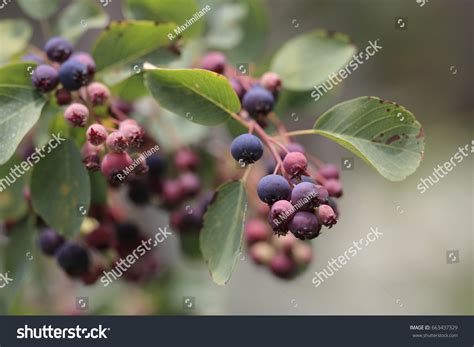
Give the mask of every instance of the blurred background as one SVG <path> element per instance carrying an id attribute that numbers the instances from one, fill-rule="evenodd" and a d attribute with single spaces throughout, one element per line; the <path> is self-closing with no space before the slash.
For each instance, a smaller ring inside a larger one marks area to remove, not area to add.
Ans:
<path id="1" fill-rule="evenodd" d="M 106 288 L 99 284 L 89 287 L 69 281 L 49 259 L 40 259 L 29 272 L 14 309 L 14 314 L 62 314 L 77 313 L 75 297 L 88 297 L 90 314 L 173 314 L 264 315 L 268 314 L 355 315 L 465 315 L 474 313 L 473 153 L 437 184 L 422 194 L 415 188 L 421 179 L 431 174 L 434 167 L 449 160 L 461 146 L 473 144 L 474 77 L 473 64 L 473 24 L 474 2 L 467 0 L 427 0 L 423 6 L 415 0 L 394 1 L 390 0 L 268 0 L 263 2 L 264 11 L 257 16 L 259 25 L 266 22 L 265 32 L 231 16 L 244 8 L 247 14 L 252 11 L 251 1 L 227 1 L 241 6 L 228 13 L 232 26 L 242 25 L 237 47 L 229 55 L 234 63 L 256 63 L 259 71 L 264 71 L 274 52 L 289 39 L 318 27 L 349 34 L 360 51 L 376 39 L 383 49 L 362 65 L 339 86 L 318 102 L 311 101 L 309 92 L 299 96 L 304 102 L 281 108 L 280 116 L 291 130 L 311 128 L 317 116 L 336 103 L 363 95 L 372 95 L 398 102 L 412 112 L 424 127 L 426 136 L 425 154 L 419 170 L 402 182 L 389 182 L 356 157 L 352 169 L 342 171 L 344 195 L 340 203 L 341 218 L 336 226 L 313 241 L 314 260 L 302 275 L 291 281 L 279 280 L 263 269 L 255 266 L 247 255 L 242 256 L 229 283 L 221 287 L 213 284 L 204 263 L 183 259 L 177 240 L 173 238 L 163 244 L 158 253 L 174 270 L 163 278 L 138 286 L 119 281 Z M 318 287 L 311 282 L 315 271 L 322 271 L 329 260 L 343 254 L 356 241 L 366 236 L 371 227 L 377 227 L 383 236 L 358 253 L 349 263 Z M 303 137 L 299 140 L 312 155 L 341 166 L 342 159 L 355 157 L 339 145 L 320 137 Z M 33 43 L 41 48 L 44 43 L 40 26 L 25 15 L 14 1 L 0 10 L 0 19 L 23 18 L 34 26 Z M 153 234 L 158 226 L 168 223 L 155 210 L 135 211 L 130 207 L 137 220 L 145 220 L 144 229 Z M 123 19 L 121 0 L 113 0 L 104 9 L 112 20 Z M 81 50 L 89 51 L 100 30 L 91 30 L 75 44 Z M 200 4 L 217 8 L 225 1 L 204 1 Z M 458 251 L 458 262 L 450 263 L 448 256 L 449 251 Z M 213 129 L 208 138 L 223 136 L 222 129 Z M 193 308 L 186 307 L 185 298 L 193 298 Z M 265 38 L 257 43 L 248 37 L 260 35 Z M 397 27 L 397 18 L 403 18 L 404 28 Z M 61 1 L 62 7 L 71 2 Z"/>

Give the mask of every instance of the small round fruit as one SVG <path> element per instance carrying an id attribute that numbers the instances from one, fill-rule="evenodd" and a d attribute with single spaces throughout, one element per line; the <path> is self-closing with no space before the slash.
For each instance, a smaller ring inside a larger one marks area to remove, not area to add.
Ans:
<path id="1" fill-rule="evenodd" d="M 189 197 L 192 197 L 198 194 L 201 188 L 201 182 L 198 176 L 195 174 L 191 172 L 187 172 L 182 174 L 179 178 L 180 183 L 184 194 Z"/>
<path id="2" fill-rule="evenodd" d="M 174 162 L 176 167 L 179 171 L 183 171 L 194 170 L 198 167 L 200 161 L 199 158 L 196 153 L 195 153 L 191 150 L 187 148 L 180 148 L 176 153 L 174 157 Z"/>
<path id="3" fill-rule="evenodd" d="M 74 277 L 80 277 L 88 271 L 91 262 L 89 254 L 87 250 L 83 246 L 73 243 L 64 243 L 59 249 L 56 255 L 57 261 L 60 266 L 69 276 Z"/>
<path id="4" fill-rule="evenodd" d="M 301 182 L 295 186 L 291 193 L 291 203 L 295 206 L 297 210 L 310 211 L 321 204 L 326 203 L 328 198 L 328 194 L 327 190 L 323 187 L 309 182 Z"/>
<path id="5" fill-rule="evenodd" d="M 319 168 L 318 173 L 322 176 L 327 179 L 339 179 L 339 170 L 337 166 L 333 164 L 325 164 Z"/>
<path id="6" fill-rule="evenodd" d="M 255 263 L 259 265 L 268 265 L 274 257 L 276 252 L 273 246 L 267 242 L 263 241 L 250 245 L 249 252 L 250 256 Z"/>
<path id="7" fill-rule="evenodd" d="M 289 201 L 285 200 L 279 200 L 273 204 L 270 211 L 269 220 L 271 226 L 274 231 L 281 231 L 286 233 L 288 229 L 288 224 L 292 217 L 295 211 L 294 206 Z"/>
<path id="8" fill-rule="evenodd" d="M 87 139 L 90 144 L 97 146 L 102 144 L 106 141 L 107 137 L 107 131 L 105 127 L 103 125 L 99 124 L 92 124 L 88 129 L 86 133 Z"/>
<path id="9" fill-rule="evenodd" d="M 185 197 L 184 191 L 180 181 L 176 179 L 177 180 L 167 180 L 163 183 L 162 190 L 162 197 L 163 203 L 167 206 L 174 206 L 180 203 Z"/>
<path id="10" fill-rule="evenodd" d="M 64 242 L 64 238 L 52 229 L 46 229 L 41 232 L 39 236 L 38 241 L 39 246 L 43 253 L 49 255 L 53 255 Z"/>
<path id="11" fill-rule="evenodd" d="M 109 179 L 109 180 L 122 182 L 126 178 L 122 173 L 128 166 L 132 165 L 133 162 L 130 156 L 126 152 L 120 153 L 113 153 L 113 152 L 105 155 L 102 161 L 101 170 L 105 177 Z"/>
<path id="12" fill-rule="evenodd" d="M 263 145 L 260 139 L 254 135 L 248 134 L 242 134 L 234 139 L 231 145 L 231 153 L 234 159 L 240 163 L 246 164 L 251 164 L 257 161 L 262 157 L 263 153 Z"/>
<path id="13" fill-rule="evenodd" d="M 290 255 L 293 248 L 298 241 L 291 233 L 287 233 L 287 234 L 283 236 L 273 237 L 273 244 L 278 251 L 282 251 Z"/>
<path id="14" fill-rule="evenodd" d="M 149 175 L 153 177 L 159 177 L 165 174 L 166 173 L 167 165 L 167 161 L 165 156 L 157 153 L 155 153 L 150 156 L 146 158 L 146 162 L 149 168 Z"/>
<path id="15" fill-rule="evenodd" d="M 275 101 L 274 97 L 271 92 L 260 86 L 253 86 L 244 96 L 242 102 L 243 108 L 248 112 L 251 117 L 256 118 L 260 115 L 265 115 L 272 111 Z"/>
<path id="16" fill-rule="evenodd" d="M 47 41 L 44 47 L 44 50 L 50 60 L 61 63 L 67 60 L 71 55 L 73 51 L 73 48 L 70 42 L 63 38 L 59 37 L 54 37 Z"/>
<path id="17" fill-rule="evenodd" d="M 102 105 L 108 100 L 110 96 L 110 92 L 108 88 L 103 84 L 98 82 L 94 82 L 87 86 L 87 93 L 89 98 L 94 106 Z"/>
<path id="18" fill-rule="evenodd" d="M 85 105 L 77 103 L 74 103 L 69 106 L 66 109 L 64 113 L 64 117 L 66 121 L 67 121 L 75 127 L 83 127 L 86 125 L 89 115 L 89 111 L 87 107 Z"/>
<path id="19" fill-rule="evenodd" d="M 88 170 L 95 171 L 101 170 L 100 169 L 100 163 L 99 148 L 94 146 L 89 142 L 85 142 L 81 150 L 81 154 L 82 160 Z"/>
<path id="20" fill-rule="evenodd" d="M 267 72 L 262 75 L 262 76 L 260 80 L 260 84 L 266 89 L 275 94 L 277 94 L 281 89 L 282 83 L 281 79 L 279 75 L 273 72 Z"/>
<path id="21" fill-rule="evenodd" d="M 111 152 L 120 153 L 124 152 L 128 147 L 129 146 L 129 142 L 126 136 L 119 130 L 112 132 L 107 136 L 106 143 L 107 146 Z"/>
<path id="22" fill-rule="evenodd" d="M 309 212 L 302 211 L 296 213 L 292 219 L 289 224 L 289 228 L 293 235 L 298 238 L 304 240 L 308 239 L 312 239 L 318 236 L 321 228 L 317 218 L 314 214 Z"/>
<path id="23" fill-rule="evenodd" d="M 292 254 L 293 258 L 297 264 L 298 265 L 304 267 L 308 266 L 310 263 L 312 258 L 312 254 L 313 252 L 311 246 L 304 242 L 299 242 L 297 243 L 296 243 L 292 250 Z"/>
<path id="24" fill-rule="evenodd" d="M 86 65 L 85 65 L 75 60 L 70 59 L 63 64 L 62 64 L 59 70 L 59 77 L 60 81 L 64 88 L 68 90 L 73 91 L 77 90 L 88 83 L 89 79 Z"/>
<path id="25" fill-rule="evenodd" d="M 67 90 L 63 88 L 60 89 L 59 89 L 55 92 L 56 100 L 57 104 L 61 106 L 70 104 L 72 100 L 72 96 L 70 92 Z"/>
<path id="26" fill-rule="evenodd" d="M 91 232 L 86 236 L 85 240 L 88 246 L 95 248 L 99 250 L 104 250 L 109 248 L 113 244 L 114 238 L 114 227 L 110 224 L 103 224 L 98 227 Z"/>
<path id="27" fill-rule="evenodd" d="M 291 188 L 288 182 L 284 177 L 279 175 L 271 174 L 272 175 L 267 175 L 261 178 L 258 184 L 257 189 L 257 193 L 260 199 L 268 204 L 272 204 L 279 200 L 289 200 L 291 195 Z"/>
<path id="28" fill-rule="evenodd" d="M 308 165 L 307 160 L 305 155 L 299 152 L 289 152 L 283 160 L 283 167 L 286 173 L 292 177 L 296 177 L 306 173 L 307 167 Z"/>
<path id="29" fill-rule="evenodd" d="M 272 259 L 270 264 L 270 268 L 273 274 L 280 278 L 286 279 L 290 278 L 294 275 L 296 268 L 296 264 L 287 254 L 283 253 L 277 253 Z"/>
<path id="30" fill-rule="evenodd" d="M 79 62 L 87 67 L 88 76 L 90 81 L 92 80 L 96 70 L 96 65 L 94 60 L 91 55 L 85 52 L 76 52 L 78 53 L 74 53 L 71 57 L 71 60 L 75 60 Z"/>
<path id="31" fill-rule="evenodd" d="M 59 75 L 57 70 L 52 67 L 48 65 L 40 65 L 33 71 L 32 78 L 32 82 L 36 89 L 42 92 L 49 92 L 53 90 L 58 85 L 59 81 Z"/>
<path id="32" fill-rule="evenodd" d="M 201 68 L 207 70 L 215 72 L 221 74 L 224 72 L 226 63 L 227 63 L 227 60 L 224 54 L 220 52 L 211 52 L 204 56 L 204 57 L 201 62 Z"/>
<path id="33" fill-rule="evenodd" d="M 133 120 L 120 122 L 119 129 L 121 132 L 127 139 L 130 146 L 140 147 L 143 144 L 144 140 L 144 132 L 142 128 Z"/>
<path id="34" fill-rule="evenodd" d="M 318 207 L 317 214 L 318 219 L 319 223 L 326 226 L 330 228 L 335 224 L 337 223 L 336 215 L 334 211 L 331 207 L 331 206 L 324 204 L 323 204 Z"/>
<path id="35" fill-rule="evenodd" d="M 284 159 L 287 154 L 293 152 L 298 152 L 303 154 L 305 153 L 305 149 L 304 148 L 301 144 L 295 143 L 291 143 L 287 145 L 286 146 L 287 151 L 284 151 L 282 150 L 279 152 L 281 159 Z"/>
<path id="36" fill-rule="evenodd" d="M 257 242 L 264 241 L 268 240 L 271 235 L 271 231 L 267 223 L 262 220 L 258 218 L 253 218 L 248 221 L 245 226 L 244 231 L 244 235 L 247 245 L 251 245 Z"/>
<path id="37" fill-rule="evenodd" d="M 327 190 L 329 194 L 329 196 L 338 198 L 342 196 L 343 194 L 343 190 L 342 185 L 339 180 L 335 179 L 328 179 L 324 182 L 324 186 Z"/>

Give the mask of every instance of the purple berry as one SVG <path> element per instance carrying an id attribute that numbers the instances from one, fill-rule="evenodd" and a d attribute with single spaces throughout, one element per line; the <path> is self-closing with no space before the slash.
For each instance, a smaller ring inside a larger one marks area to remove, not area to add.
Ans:
<path id="1" fill-rule="evenodd" d="M 89 254 L 87 250 L 83 246 L 73 243 L 66 243 L 61 246 L 57 252 L 56 257 L 58 262 L 60 266 L 69 276 L 74 277 L 80 277 L 88 271 L 91 262 Z"/>
<path id="2" fill-rule="evenodd" d="M 288 228 L 288 224 L 292 217 L 295 211 L 294 207 L 289 201 L 285 200 L 279 200 L 272 205 L 269 216 L 269 221 L 271 226 L 274 231 L 279 232 L 279 234 L 286 234 Z"/>
<path id="3" fill-rule="evenodd" d="M 125 152 L 121 153 L 109 153 L 105 155 L 102 161 L 101 170 L 105 177 L 112 181 L 121 181 L 122 176 L 122 171 L 126 169 L 128 166 L 132 165 L 133 162 L 129 155 Z"/>
<path id="4" fill-rule="evenodd" d="M 38 243 L 40 248 L 45 254 L 49 255 L 53 255 L 64 242 L 64 238 L 52 229 L 44 229 L 40 234 L 38 239 Z"/>
<path id="5" fill-rule="evenodd" d="M 225 55 L 220 52 L 211 52 L 204 56 L 204 57 L 201 62 L 201 68 L 207 70 L 215 72 L 221 74 L 224 72 L 227 61 Z"/>
<path id="6" fill-rule="evenodd" d="M 88 85 L 87 89 L 87 93 L 90 101 L 91 101 L 94 106 L 102 105 L 108 100 L 110 96 L 110 92 L 108 88 L 103 84 L 98 82 L 95 82 Z"/>
<path id="7" fill-rule="evenodd" d="M 111 152 L 120 153 L 124 152 L 128 147 L 129 146 L 129 142 L 127 138 L 122 132 L 122 131 L 119 130 L 117 131 L 112 132 L 107 136 L 106 143 L 107 146 Z"/>
<path id="8" fill-rule="evenodd" d="M 185 197 L 184 191 L 181 184 L 180 180 L 166 180 L 163 184 L 162 191 L 162 195 L 163 203 L 167 206 L 174 206 L 180 203 Z"/>
<path id="9" fill-rule="evenodd" d="M 107 131 L 105 127 L 103 125 L 99 124 L 92 124 L 88 129 L 86 133 L 87 139 L 90 144 L 97 146 L 103 144 L 107 138 Z"/>
<path id="10" fill-rule="evenodd" d="M 265 89 L 260 86 L 253 86 L 244 96 L 242 102 L 243 108 L 248 112 L 251 117 L 256 118 L 260 115 L 265 115 L 272 111 L 275 101 L 274 96 L 269 91 Z"/>
<path id="11" fill-rule="evenodd" d="M 67 90 L 62 88 L 57 90 L 56 89 L 55 95 L 57 104 L 61 106 L 70 104 L 72 100 L 72 96 L 70 92 Z"/>
<path id="12" fill-rule="evenodd" d="M 78 53 L 74 53 L 71 57 L 71 60 L 75 60 L 86 66 L 88 74 L 89 80 L 90 81 L 92 80 L 96 70 L 96 65 L 94 60 L 91 55 L 85 52 L 76 52 Z"/>
<path id="13" fill-rule="evenodd" d="M 334 211 L 331 207 L 331 206 L 324 204 L 323 204 L 318 207 L 317 211 L 317 215 L 319 223 L 326 226 L 330 228 L 335 224 L 337 223 L 336 215 Z"/>
<path id="14" fill-rule="evenodd" d="M 191 171 L 196 169 L 199 164 L 200 161 L 198 156 L 191 150 L 186 148 L 180 148 L 176 153 L 174 157 L 174 161 L 176 168 L 180 171 Z"/>
<path id="15" fill-rule="evenodd" d="M 245 93 L 245 90 L 240 82 L 236 79 L 230 79 L 230 83 L 235 93 L 236 93 L 241 101 Z"/>
<path id="16" fill-rule="evenodd" d="M 342 185 L 339 180 L 335 179 L 328 179 L 324 182 L 324 186 L 327 190 L 329 194 L 329 196 L 338 198 L 342 196 L 343 192 Z"/>
<path id="17" fill-rule="evenodd" d="M 273 72 L 265 72 L 267 73 L 263 74 L 260 80 L 260 84 L 266 89 L 273 93 L 275 96 L 281 89 L 282 83 L 281 79 L 279 75 Z"/>
<path id="18" fill-rule="evenodd" d="M 288 182 L 284 177 L 279 175 L 272 174 L 262 177 L 258 184 L 257 189 L 257 193 L 260 199 L 264 202 L 268 204 L 272 204 L 279 200 L 289 200 L 291 195 L 291 188 Z"/>
<path id="19" fill-rule="evenodd" d="M 243 163 L 244 165 L 251 164 L 257 161 L 262 157 L 263 153 L 263 145 L 260 139 L 254 135 L 248 134 L 242 134 L 234 139 L 231 145 L 231 153 L 234 159 L 240 163 Z"/>
<path id="20" fill-rule="evenodd" d="M 189 197 L 192 197 L 198 194 L 201 188 L 201 182 L 198 176 L 195 174 L 191 172 L 187 172 L 182 174 L 179 178 L 180 183 L 184 194 Z"/>
<path id="21" fill-rule="evenodd" d="M 244 235 L 247 245 L 251 245 L 258 242 L 263 241 L 267 241 L 271 234 L 269 227 L 265 222 L 258 218 L 253 218 L 248 221 L 245 226 L 244 231 Z"/>
<path id="22" fill-rule="evenodd" d="M 296 177 L 301 175 L 305 173 L 308 165 L 307 160 L 305 155 L 299 152 L 289 152 L 283 160 L 283 167 L 286 173 L 292 177 Z"/>
<path id="23" fill-rule="evenodd" d="M 271 261 L 270 266 L 271 271 L 278 277 L 285 279 L 291 278 L 294 274 L 296 269 L 296 264 L 287 254 L 280 252 L 275 255 Z"/>
<path id="24" fill-rule="evenodd" d="M 301 182 L 295 186 L 291 194 L 291 200 L 296 209 L 304 211 L 309 211 L 323 203 L 326 203 L 328 198 L 328 194 L 327 190 L 323 187 L 309 182 Z"/>
<path id="25" fill-rule="evenodd" d="M 34 71 L 32 75 L 32 82 L 35 87 L 40 91 L 45 92 L 49 92 L 56 88 L 59 82 L 59 75 L 57 70 L 52 67 L 48 65 L 39 65 Z"/>
<path id="26" fill-rule="evenodd" d="M 319 168 L 318 173 L 322 176 L 327 179 L 339 179 L 339 170 L 336 165 L 332 164 L 325 164 Z"/>
<path id="27" fill-rule="evenodd" d="M 317 218 L 313 213 L 309 212 L 302 211 L 296 213 L 291 221 L 290 220 L 289 227 L 290 231 L 292 232 L 294 236 L 302 240 L 312 239 L 318 236 L 321 228 Z"/>
<path id="28" fill-rule="evenodd" d="M 153 177 L 159 177 L 165 174 L 166 172 L 167 166 L 167 162 L 166 157 L 160 154 L 156 153 L 155 153 L 150 156 L 146 158 L 146 162 L 149 168 L 149 175 Z"/>
<path id="29" fill-rule="evenodd" d="M 67 107 L 64 113 L 64 117 L 66 121 L 67 121 L 75 127 L 83 127 L 85 126 L 89 116 L 89 111 L 87 107 L 85 105 L 77 103 L 74 103 Z"/>
<path id="30" fill-rule="evenodd" d="M 82 160 L 88 170 L 95 171 L 101 170 L 100 169 L 100 163 L 99 148 L 96 147 L 89 142 L 86 142 L 83 146 L 81 150 L 81 152 Z"/>
<path id="31" fill-rule="evenodd" d="M 76 60 L 69 60 L 62 64 L 59 70 L 59 77 L 60 81 L 64 88 L 68 90 L 73 91 L 77 90 L 88 83 L 89 79 L 86 65 L 81 63 Z"/>
<path id="32" fill-rule="evenodd" d="M 67 60 L 71 55 L 73 51 L 73 48 L 70 42 L 60 37 L 53 37 L 45 44 L 44 49 L 49 59 L 53 61 L 61 63 Z"/>

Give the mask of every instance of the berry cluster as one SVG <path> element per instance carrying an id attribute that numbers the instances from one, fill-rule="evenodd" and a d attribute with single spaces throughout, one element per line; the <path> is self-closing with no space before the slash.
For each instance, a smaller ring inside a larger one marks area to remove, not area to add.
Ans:
<path id="1" fill-rule="evenodd" d="M 110 90 L 102 83 L 93 81 L 96 67 L 93 59 L 88 53 L 82 52 L 73 53 L 73 46 L 66 40 L 59 37 L 53 37 L 47 42 L 44 49 L 49 64 L 40 58 L 34 59 L 43 61 L 32 73 L 32 82 L 36 89 L 47 94 L 55 90 L 56 101 L 59 106 L 66 106 L 63 117 L 72 127 L 83 128 L 88 127 L 85 133 L 87 140 L 82 150 L 84 162 L 87 168 L 91 170 L 101 170 L 105 177 L 113 184 L 123 182 L 119 175 L 134 162 L 127 150 L 132 150 L 140 147 L 144 140 L 144 131 L 135 120 L 128 118 L 129 107 L 118 100 L 111 101 Z M 112 127 L 108 128 L 101 123 L 112 123 Z M 100 154 L 104 154 L 102 160 Z"/>

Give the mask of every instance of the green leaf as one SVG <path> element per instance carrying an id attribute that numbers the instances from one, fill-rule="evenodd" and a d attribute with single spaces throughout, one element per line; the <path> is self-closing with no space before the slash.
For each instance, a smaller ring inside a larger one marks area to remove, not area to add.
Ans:
<path id="1" fill-rule="evenodd" d="M 90 199 L 90 182 L 88 174 L 82 162 L 80 153 L 74 144 L 71 140 L 66 140 L 61 143 L 54 149 L 51 148 L 49 153 L 46 151 L 44 158 L 34 167 L 31 182 L 32 203 L 35 210 L 45 221 L 46 223 L 58 232 L 72 238 L 78 232 L 83 219 L 81 206 L 88 210 Z"/>
<path id="2" fill-rule="evenodd" d="M 296 37 L 284 44 L 275 55 L 271 64 L 271 70 L 281 75 L 284 88 L 295 90 L 309 90 L 327 80 L 329 75 L 336 72 L 347 64 L 356 52 L 356 47 L 350 42 L 350 38 L 347 35 L 339 33 L 331 33 L 321 30 L 317 30 Z"/>
<path id="3" fill-rule="evenodd" d="M 7 66 L 0 68 L 0 164 L 5 163 L 13 154 L 18 145 L 26 134 L 38 120 L 42 108 L 45 103 L 45 99 L 37 92 L 33 89 L 29 72 L 36 64 L 16 64 Z"/>
<path id="4" fill-rule="evenodd" d="M 415 118 L 412 113 L 396 103 L 382 100 L 376 97 L 361 97 L 338 104 L 319 117 L 314 126 L 314 133 L 322 135 L 335 141 L 354 153 L 373 167 L 383 176 L 392 181 L 399 181 L 404 179 L 417 169 L 423 156 L 424 148 L 424 134 L 422 126 Z"/>
<path id="5" fill-rule="evenodd" d="M 95 44 L 93 51 L 93 56 L 95 60 L 98 71 L 122 65 L 131 63 L 158 48 L 169 45 L 173 41 L 170 41 L 167 35 L 172 31 L 175 26 L 173 23 L 166 23 L 160 24 L 150 21 L 122 21 L 120 22 L 114 22 L 110 23 L 106 30 L 102 32 Z"/>
<path id="6" fill-rule="evenodd" d="M 17 0 L 18 4 L 23 11 L 29 16 L 34 19 L 38 20 L 42 20 L 47 18 L 55 12 L 59 5 L 59 0 L 47 0 L 49 1 L 41 0 Z"/>
<path id="7" fill-rule="evenodd" d="M 60 12 L 56 29 L 56 34 L 73 42 L 74 42 L 89 29 L 96 29 L 105 27 L 108 21 L 108 16 L 98 2 L 90 0 L 79 0 L 72 3 Z"/>
<path id="8" fill-rule="evenodd" d="M 3 266 L 3 273 L 7 272 L 10 279 L 14 280 L 2 289 L 2 294 L 0 297 L 1 305 L 4 310 L 8 310 L 12 305 L 22 283 L 22 280 L 26 273 L 32 262 L 28 257 L 33 253 L 35 228 L 34 224 L 35 220 L 34 216 L 30 215 L 29 217 L 18 222 L 13 228 L 9 234 L 9 238 L 8 243 L 3 247 L 5 248 L 0 254 L 2 254 Z"/>
<path id="9" fill-rule="evenodd" d="M 0 167 L 0 220 L 17 220 L 20 218 L 26 213 L 28 206 L 23 196 L 23 189 L 28 177 L 25 173 L 18 178 L 10 171 L 16 167 L 21 165 L 21 160 L 14 155 L 9 161 Z"/>
<path id="10" fill-rule="evenodd" d="M 89 175 L 91 188 L 91 203 L 102 205 L 107 205 L 107 199 L 108 185 L 106 180 L 103 174 L 99 171 L 94 171 L 96 172 L 89 171 Z"/>
<path id="11" fill-rule="evenodd" d="M 22 19 L 10 19 L 0 21 L 0 40 L 2 47 L 0 51 L 0 62 L 4 62 L 14 55 L 22 51 L 27 45 L 32 35 L 32 29 L 29 23 Z"/>
<path id="12" fill-rule="evenodd" d="M 160 22 L 173 22 L 180 26 L 187 23 L 191 23 L 182 33 L 184 37 L 189 37 L 196 36 L 203 31 L 204 24 L 204 20 L 202 17 L 197 20 L 193 15 L 197 13 L 197 16 L 201 16 L 198 12 L 203 9 L 199 8 L 195 0 L 125 0 L 123 8 L 124 16 L 130 19 L 150 20 Z M 173 29 L 172 34 L 176 34 Z"/>
<path id="13" fill-rule="evenodd" d="M 229 280 L 240 252 L 240 250 L 247 204 L 246 193 L 243 181 L 233 181 L 224 184 L 218 188 L 217 195 L 214 202 L 209 207 L 204 218 L 204 226 L 201 232 L 200 239 L 200 244 L 202 253 L 208 265 L 213 281 L 220 285 L 224 285 Z"/>
<path id="14" fill-rule="evenodd" d="M 127 78 L 112 86 L 110 89 L 113 94 L 117 96 L 121 99 L 127 101 L 133 101 L 147 94 L 148 90 L 146 88 L 144 84 L 143 73 L 137 73 L 139 74 L 134 74 Z"/>
<path id="15" fill-rule="evenodd" d="M 239 112 L 241 107 L 238 97 L 225 77 L 216 73 L 205 70 L 195 69 L 166 69 L 145 67 L 145 82 L 148 89 L 161 106 L 180 116 L 185 117 L 189 120 L 201 124 L 211 126 L 220 124 L 228 120 L 231 114 Z"/>

